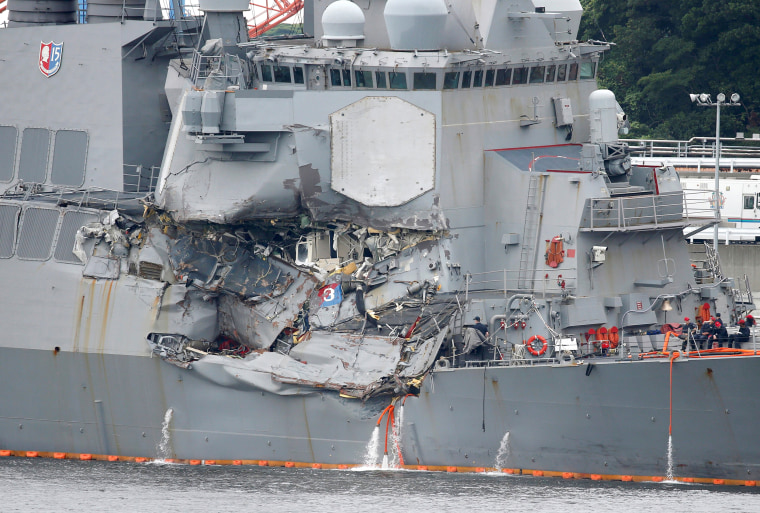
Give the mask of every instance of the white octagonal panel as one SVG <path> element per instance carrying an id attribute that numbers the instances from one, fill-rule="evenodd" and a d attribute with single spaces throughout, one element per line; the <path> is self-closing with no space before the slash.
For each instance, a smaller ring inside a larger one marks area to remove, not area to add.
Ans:
<path id="1" fill-rule="evenodd" d="M 435 115 L 397 97 L 366 97 L 330 115 L 331 135 L 331 188 L 365 205 L 388 207 L 401 205 L 433 189 L 435 182 Z"/>

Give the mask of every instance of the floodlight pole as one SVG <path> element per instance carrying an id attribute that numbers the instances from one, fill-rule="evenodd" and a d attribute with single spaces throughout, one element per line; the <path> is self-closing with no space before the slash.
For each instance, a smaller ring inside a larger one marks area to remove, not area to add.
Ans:
<path id="1" fill-rule="evenodd" d="M 714 251 L 716 258 L 718 255 L 718 249 L 719 241 L 718 228 L 720 221 L 720 196 L 719 183 L 720 161 L 720 109 L 721 105 L 732 106 L 738 106 L 740 98 L 738 94 L 733 93 L 727 102 L 724 93 L 720 93 L 716 96 L 716 100 L 714 103 L 709 94 L 691 94 L 690 97 L 693 102 L 700 106 L 716 107 L 716 127 L 715 164 L 714 203 L 715 216 L 714 235 Z"/>
<path id="2" fill-rule="evenodd" d="M 714 244 L 714 252 L 716 257 L 718 256 L 719 236 L 719 232 L 718 228 L 720 220 L 720 200 L 719 181 L 720 159 L 720 109 L 721 103 L 719 94 L 718 100 L 715 104 L 716 108 L 716 152 L 715 163 L 714 184 L 715 196 L 714 200 L 715 206 Z"/>

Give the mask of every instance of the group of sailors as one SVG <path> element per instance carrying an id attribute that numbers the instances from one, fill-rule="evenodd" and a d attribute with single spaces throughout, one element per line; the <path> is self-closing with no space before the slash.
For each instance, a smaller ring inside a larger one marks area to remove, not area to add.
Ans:
<path id="1" fill-rule="evenodd" d="M 752 315 L 748 314 L 745 318 L 738 321 L 738 332 L 733 334 L 729 335 L 724 322 L 721 318 L 720 313 L 716 313 L 715 316 L 703 322 L 700 328 L 687 317 L 684 318 L 683 331 L 679 337 L 683 340 L 682 346 L 682 350 L 686 350 L 690 345 L 696 350 L 725 347 L 730 348 L 741 349 L 743 343 L 749 342 L 750 338 L 750 329 L 755 325 L 755 321 Z"/>

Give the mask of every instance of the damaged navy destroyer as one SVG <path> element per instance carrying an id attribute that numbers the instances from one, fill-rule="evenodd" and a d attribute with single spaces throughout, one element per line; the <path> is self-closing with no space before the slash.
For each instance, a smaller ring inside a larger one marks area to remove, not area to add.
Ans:
<path id="1" fill-rule="evenodd" d="M 5 77 L 0 115 L 0 269 L 4 336 L 0 344 L 0 449 L 153 458 L 339 465 L 379 464 L 383 454 L 405 468 L 500 469 L 523 473 L 739 480 L 751 484 L 760 471 L 760 445 L 753 431 L 760 421 L 760 363 L 751 341 L 739 349 L 695 348 L 674 337 L 686 317 L 700 321 L 719 314 L 732 325 L 750 309 L 751 291 L 722 274 L 716 254 L 691 262 L 683 230 L 709 227 L 703 215 L 696 222 L 673 168 L 632 166 L 626 145 L 617 138 L 627 121 L 610 91 L 596 89 L 596 70 L 608 43 L 576 40 L 582 11 L 579 0 L 454 0 L 306 1 L 304 38 L 249 38 L 244 16 L 249 0 L 201 0 L 197 10 L 182 2 L 88 2 L 84 11 L 69 0 L 8 0 L 9 26 L 0 30 L 0 76 Z"/>

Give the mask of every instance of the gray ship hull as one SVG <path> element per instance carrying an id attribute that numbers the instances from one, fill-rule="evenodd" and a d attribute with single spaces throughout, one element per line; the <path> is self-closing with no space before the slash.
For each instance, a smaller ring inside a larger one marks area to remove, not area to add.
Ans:
<path id="1" fill-rule="evenodd" d="M 434 372 L 419 398 L 408 398 L 405 410 L 405 461 L 434 465 L 493 467 L 502 441 L 508 433 L 501 466 L 506 468 L 609 475 L 666 476 L 668 469 L 668 448 L 670 409 L 670 370 L 669 359 L 643 362 L 595 364 L 587 376 L 589 365 L 544 367 L 478 368 Z M 760 451 L 752 441 L 760 403 L 750 392 L 760 385 L 758 357 L 676 360 L 673 367 L 672 410 L 672 470 L 674 477 L 706 477 L 753 481 L 760 470 Z"/>
<path id="2" fill-rule="evenodd" d="M 330 465 L 363 465 L 375 425 L 388 401 L 378 400 L 366 403 L 328 393 L 284 397 L 264 392 L 243 391 L 217 386 L 155 358 L 12 349 L 0 351 L 0 369 L 7 387 L 0 400 L 0 448 L 18 451 L 57 452 L 204 460 L 258 460 Z M 578 365 L 438 369 L 427 378 L 419 397 L 406 397 L 398 427 L 403 463 L 408 467 L 504 468 L 524 472 L 535 470 L 585 474 L 667 476 L 670 409 L 670 365 L 667 359 L 624 363 L 600 361 Z M 760 359 L 752 357 L 676 360 L 673 365 L 672 410 L 672 471 L 675 477 L 753 480 L 758 472 L 760 453 L 751 442 L 760 400 L 742 392 L 760 387 Z M 167 447 L 160 449 L 163 427 L 168 427 Z M 171 409 L 170 422 L 166 422 L 166 411 Z"/>
<path id="3" fill-rule="evenodd" d="M 0 369 L 7 390 L 0 401 L 0 448 L 19 451 L 59 452 L 138 457 L 213 460 L 267 460 L 330 463 L 360 463 L 377 417 L 386 404 L 379 402 L 362 405 L 358 400 L 341 398 L 335 394 L 316 393 L 304 396 L 278 396 L 265 392 L 244 391 L 212 385 L 189 372 L 166 364 L 158 358 L 16 349 L 0 350 Z M 159 450 L 166 413 L 172 409 L 167 449 Z"/>
<path id="4" fill-rule="evenodd" d="M 760 420 L 758 356 L 750 351 L 713 353 L 671 361 L 661 348 L 666 331 L 696 330 L 723 314 L 707 334 L 722 343 L 751 309 L 751 291 L 724 274 L 714 251 L 691 259 L 682 234 L 710 222 L 693 214 L 709 197 L 687 198 L 675 169 L 631 165 L 629 146 L 617 137 L 628 123 L 612 92 L 598 89 L 595 76 L 608 43 L 577 40 L 582 7 L 578 0 L 494 2 L 426 0 L 420 3 L 383 0 L 362 6 L 346 1 L 306 2 L 314 40 L 249 40 L 242 4 L 234 0 L 201 1 L 198 16 L 176 3 L 160 19 L 104 20 L 100 23 L 19 25 L 0 30 L 0 74 L 10 77 L 0 118 L 0 267 L 3 338 L 0 342 L 0 454 L 86 455 L 325 466 L 379 464 L 463 471 L 494 468 L 520 472 L 752 481 L 760 456 L 753 430 Z"/>

